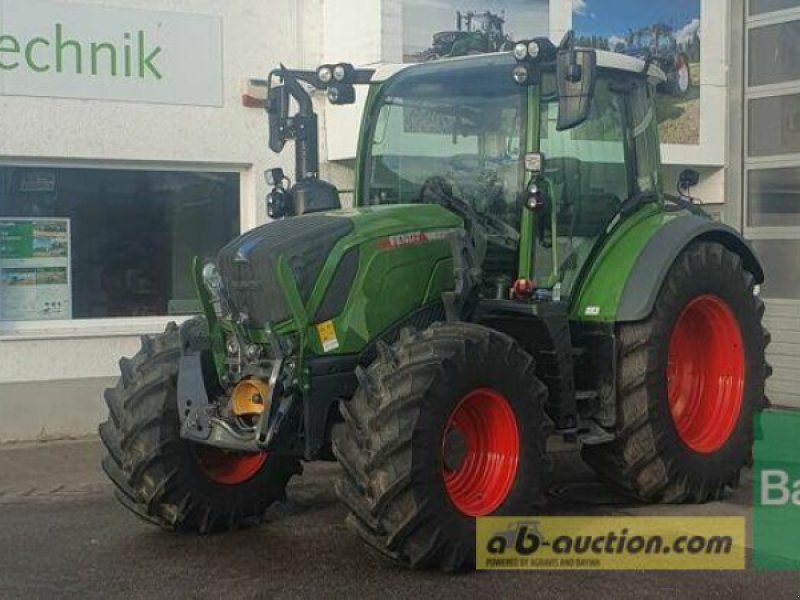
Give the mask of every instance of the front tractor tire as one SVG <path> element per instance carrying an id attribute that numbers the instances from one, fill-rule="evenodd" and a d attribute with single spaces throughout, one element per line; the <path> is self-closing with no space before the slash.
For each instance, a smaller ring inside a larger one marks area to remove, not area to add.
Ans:
<path id="1" fill-rule="evenodd" d="M 445 571 L 459 571 L 475 567 L 475 516 L 530 515 L 544 504 L 545 481 L 548 465 L 545 442 L 551 427 L 544 411 L 546 388 L 536 376 L 533 360 L 513 339 L 497 331 L 470 324 L 436 324 L 421 333 L 404 332 L 395 346 L 379 345 L 378 359 L 365 371 L 359 371 L 360 387 L 353 398 L 340 404 L 344 422 L 334 427 L 333 448 L 343 472 L 335 489 L 350 511 L 346 523 L 370 546 L 392 560 L 414 568 L 439 568 Z"/>
<path id="2" fill-rule="evenodd" d="M 764 384 L 769 371 L 764 352 L 770 337 L 761 324 L 765 305 L 754 293 L 754 276 L 744 268 L 741 258 L 718 243 L 699 241 L 688 246 L 676 260 L 664 281 L 651 316 L 643 321 L 618 325 L 617 425 L 615 441 L 603 445 L 583 447 L 584 460 L 608 480 L 643 501 L 672 503 L 713 501 L 719 499 L 738 484 L 741 469 L 750 461 L 753 438 L 753 417 L 765 407 Z"/>
<path id="3" fill-rule="evenodd" d="M 143 337 L 140 352 L 132 358 L 120 360 L 121 376 L 115 388 L 106 389 L 105 396 L 110 416 L 98 429 L 107 451 L 102 467 L 115 486 L 115 495 L 124 506 L 143 519 L 164 528 L 187 532 L 209 533 L 258 522 L 272 503 L 285 497 L 285 488 L 290 477 L 300 471 L 300 465 L 295 459 L 265 454 L 229 453 L 219 449 L 191 442 L 180 437 L 177 398 L 177 379 L 181 348 L 178 328 L 172 322 L 163 335 Z M 207 350 L 208 336 L 205 320 L 199 317 L 184 325 L 188 332 L 188 343 L 196 350 Z"/>

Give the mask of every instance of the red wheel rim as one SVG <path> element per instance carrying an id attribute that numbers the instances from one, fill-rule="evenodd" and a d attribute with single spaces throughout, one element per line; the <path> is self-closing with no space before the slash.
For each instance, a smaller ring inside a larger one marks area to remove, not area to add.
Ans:
<path id="1" fill-rule="evenodd" d="M 249 480 L 259 472 L 267 458 L 267 453 L 252 453 L 230 452 L 209 446 L 197 445 L 195 448 L 195 454 L 198 463 L 203 471 L 213 482 L 223 485 L 236 485 L 241 484 Z"/>
<path id="2" fill-rule="evenodd" d="M 442 473 L 448 496 L 459 511 L 466 515 L 475 517 L 490 514 L 502 504 L 510 491 L 516 476 L 519 460 L 519 435 L 516 417 L 508 401 L 502 394 L 487 388 L 479 388 L 467 394 L 451 413 L 442 438 Z M 447 448 L 455 434 L 463 443 L 463 456 L 457 465 L 447 465 Z"/>
<path id="3" fill-rule="evenodd" d="M 742 407 L 745 373 L 744 347 L 738 322 L 730 307 L 717 296 L 704 295 L 696 298 L 687 305 L 677 320 L 670 340 L 667 371 L 667 386 L 670 411 L 679 437 L 686 446 L 699 453 L 711 453 L 717 451 L 728 441 L 738 422 Z"/>

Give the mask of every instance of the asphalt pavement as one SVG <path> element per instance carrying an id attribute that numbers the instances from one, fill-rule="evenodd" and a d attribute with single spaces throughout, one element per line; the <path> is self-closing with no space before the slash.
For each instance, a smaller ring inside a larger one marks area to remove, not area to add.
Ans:
<path id="1" fill-rule="evenodd" d="M 268 524 L 228 534 L 200 537 L 167 533 L 141 522 L 118 506 L 98 466 L 102 453 L 99 442 L 88 441 L 0 447 L 0 598 L 297 598 L 513 598 L 554 598 L 577 597 L 606 598 L 800 598 L 800 573 L 730 572 L 604 572 L 600 571 L 486 572 L 455 576 L 431 572 L 411 572 L 387 563 L 367 550 L 343 525 L 345 512 L 334 497 L 333 484 L 338 467 L 328 463 L 307 464 L 305 474 L 290 486 L 288 502 L 272 510 Z M 700 506 L 645 507 L 628 504 L 599 483 L 572 457 L 564 453 L 559 459 L 560 480 L 553 489 L 550 514 L 748 515 L 751 491 L 749 483 L 727 501 Z"/>

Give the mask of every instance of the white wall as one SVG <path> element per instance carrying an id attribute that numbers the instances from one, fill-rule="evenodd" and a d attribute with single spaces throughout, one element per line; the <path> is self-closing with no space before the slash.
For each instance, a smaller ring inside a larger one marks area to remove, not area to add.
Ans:
<path id="1" fill-rule="evenodd" d="M 265 220 L 263 200 L 267 190 L 262 174 L 267 167 L 282 166 L 290 173 L 294 165 L 291 147 L 278 157 L 267 149 L 267 123 L 262 110 L 242 107 L 243 82 L 250 77 L 263 77 L 281 62 L 301 68 L 318 65 L 322 52 L 322 0 L 82 0 L 68 3 L 222 16 L 223 28 L 224 106 L 218 107 L 180 106 L 92 100 L 0 96 L 0 164 L 51 164 L 61 166 L 114 166 L 118 168 L 231 169 L 242 172 L 242 227 L 246 230 Z M 0 441 L 93 434 L 103 413 L 102 390 L 117 374 L 117 360 L 138 350 L 140 334 L 162 332 L 168 318 L 10 324 L 0 322 Z M 27 0 L 3 0 L 23 3 Z"/>
<path id="2" fill-rule="evenodd" d="M 104 165 L 126 168 L 233 169 L 242 172 L 242 225 L 245 230 L 265 221 L 263 198 L 267 190 L 262 175 L 264 168 L 278 166 L 292 172 L 294 154 L 290 146 L 278 157 L 267 149 L 267 127 L 263 111 L 241 106 L 242 83 L 250 77 L 263 77 L 281 61 L 289 66 L 311 68 L 325 62 L 346 61 L 361 64 L 402 61 L 402 0 L 61 0 L 66 3 L 219 15 L 223 21 L 224 105 L 220 108 L 127 103 L 90 100 L 0 96 L 0 164 Z M 104 410 L 100 392 L 117 375 L 117 360 L 138 350 L 139 334 L 160 332 L 168 318 L 78 322 L 14 325 L 0 323 L 0 440 L 92 434 Z M 345 189 L 352 187 L 352 169 L 361 107 L 328 107 L 317 98 L 317 105 L 323 118 L 321 140 L 322 175 Z M 708 203 L 724 199 L 724 176 L 719 166 L 702 169 L 703 180 L 694 193 Z M 559 40 L 571 21 L 570 0 L 552 0 L 550 19 L 552 37 Z M 704 48 L 720 74 L 707 82 L 723 95 L 726 81 L 724 41 Z M 725 114 L 703 103 L 704 134 L 725 140 Z M 710 163 L 700 149 L 681 163 Z M 666 168 L 667 179 L 675 178 L 681 167 Z M 703 9 L 720 0 L 703 0 Z M 725 19 L 714 25 L 725 28 Z M 0 0 L 23 3 L 28 0 Z M 323 162 L 327 156 L 337 162 Z"/>

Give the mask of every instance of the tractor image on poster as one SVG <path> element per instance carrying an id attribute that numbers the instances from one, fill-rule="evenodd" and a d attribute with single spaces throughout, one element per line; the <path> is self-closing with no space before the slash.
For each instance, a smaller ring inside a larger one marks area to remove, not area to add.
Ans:
<path id="1" fill-rule="evenodd" d="M 577 445 L 585 462 L 616 487 L 644 503 L 701 503 L 725 497 L 750 459 L 754 415 L 765 408 L 766 344 L 759 287 L 765 276 L 758 260 L 738 232 L 707 217 L 688 195 L 698 173 L 685 171 L 676 197 L 663 188 L 654 102 L 655 86 L 664 81 L 663 71 L 634 57 L 580 48 L 569 33 L 558 47 L 545 38 L 516 43 L 510 52 L 363 70 L 346 63 L 325 65 L 314 71 L 275 69 L 266 81 L 271 150 L 279 152 L 292 140 L 297 161 L 293 184 L 279 168 L 269 171 L 268 213 L 274 220 L 233 240 L 213 258 L 195 260 L 194 275 L 204 314 L 143 339 L 138 355 L 120 361 L 121 378 L 105 395 L 110 415 L 99 431 L 108 452 L 102 463 L 123 506 L 164 530 L 209 533 L 258 522 L 309 460 L 337 460 L 342 469 L 335 491 L 348 511 L 347 524 L 366 544 L 401 565 L 456 571 L 474 568 L 476 517 L 514 515 L 521 524 L 542 510 L 551 470 L 546 443 L 552 435 Z M 341 209 L 337 188 L 319 178 L 317 122 L 310 93 L 323 90 L 331 104 L 353 104 L 358 86 L 368 92 L 360 131 L 354 207 Z"/>
<path id="2" fill-rule="evenodd" d="M 692 84 L 692 73 L 689 55 L 679 47 L 674 34 L 673 28 L 665 24 L 656 24 L 645 28 L 630 32 L 627 37 L 627 43 L 623 49 L 624 53 L 645 60 L 650 60 L 659 66 L 665 74 L 666 80 L 658 86 L 658 90 L 676 97 L 685 97 L 690 91 Z"/>
<path id="3" fill-rule="evenodd" d="M 439 32 L 434 34 L 432 47 L 422 53 L 420 57 L 422 61 L 436 60 L 441 58 L 507 51 L 513 47 L 513 40 L 504 32 L 505 18 L 490 11 L 480 12 L 468 11 L 470 12 L 457 12 L 456 23 L 456 30 Z"/>

